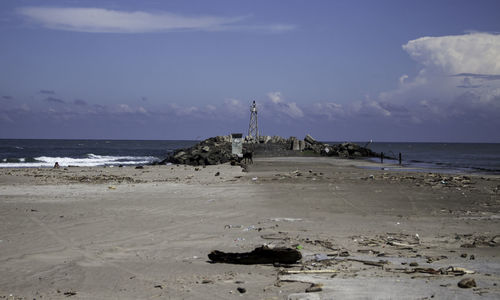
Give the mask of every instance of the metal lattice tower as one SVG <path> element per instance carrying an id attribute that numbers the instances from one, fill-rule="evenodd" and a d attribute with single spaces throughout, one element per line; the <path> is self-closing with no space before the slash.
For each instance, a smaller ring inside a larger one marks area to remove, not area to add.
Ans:
<path id="1" fill-rule="evenodd" d="M 257 109 L 255 101 L 254 100 L 250 108 L 250 113 L 251 111 L 250 117 L 250 121 L 249 125 L 248 136 L 257 141 L 259 137 L 258 126 Z"/>

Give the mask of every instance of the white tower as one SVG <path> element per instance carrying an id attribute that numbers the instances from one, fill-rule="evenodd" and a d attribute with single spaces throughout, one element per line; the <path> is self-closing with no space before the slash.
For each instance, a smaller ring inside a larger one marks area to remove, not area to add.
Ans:
<path id="1" fill-rule="evenodd" d="M 254 100 L 250 108 L 251 115 L 250 113 L 250 121 L 249 125 L 248 136 L 252 138 L 253 140 L 258 141 L 259 137 L 258 126 L 257 109 L 255 101 Z"/>

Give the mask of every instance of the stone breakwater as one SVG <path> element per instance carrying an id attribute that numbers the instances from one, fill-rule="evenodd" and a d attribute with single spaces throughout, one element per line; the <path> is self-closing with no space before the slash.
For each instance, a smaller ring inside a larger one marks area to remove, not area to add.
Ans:
<path id="1" fill-rule="evenodd" d="M 243 152 L 254 152 L 254 155 L 272 156 L 273 155 L 280 156 L 284 155 L 289 156 L 313 155 L 324 156 L 332 156 L 346 158 L 377 157 L 381 155 L 367 148 L 362 147 L 354 143 L 345 143 L 332 145 L 323 143 L 316 141 L 311 135 L 307 135 L 304 139 L 300 140 L 295 137 L 291 137 L 287 139 L 279 136 L 261 136 L 258 141 L 246 139 L 243 148 Z M 170 163 L 192 165 L 215 165 L 237 160 L 232 153 L 231 136 L 219 136 L 209 138 L 189 148 L 179 149 L 175 151 L 159 164 Z"/>

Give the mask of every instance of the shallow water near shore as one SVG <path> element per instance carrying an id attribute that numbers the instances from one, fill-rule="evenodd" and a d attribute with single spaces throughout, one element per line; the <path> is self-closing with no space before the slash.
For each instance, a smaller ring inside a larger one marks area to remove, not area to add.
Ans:
<path id="1" fill-rule="evenodd" d="M 402 154 L 402 164 L 405 170 L 429 172 L 428 171 L 451 173 L 456 173 L 460 172 L 471 173 L 500 174 L 500 144 L 496 143 L 405 143 L 383 142 L 377 142 L 367 145 L 370 149 L 378 153 L 382 152 L 387 156 L 396 158 L 394 160 L 388 159 L 384 159 L 384 163 L 390 165 L 390 164 L 397 165 L 399 152 Z M 380 162 L 380 158 L 375 158 L 371 161 Z M 400 169 L 388 166 L 386 167 L 392 170 Z"/>

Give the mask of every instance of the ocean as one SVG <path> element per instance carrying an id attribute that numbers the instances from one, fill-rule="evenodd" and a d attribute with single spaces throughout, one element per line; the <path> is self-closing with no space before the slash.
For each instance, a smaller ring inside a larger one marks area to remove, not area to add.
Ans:
<path id="1" fill-rule="evenodd" d="M 382 152 L 386 155 L 397 159 L 400 152 L 402 155 L 402 165 L 408 168 L 412 168 L 416 171 L 435 171 L 447 173 L 463 172 L 470 173 L 500 174 L 500 143 L 400 143 L 376 142 L 371 144 L 367 147 L 378 153 Z M 398 160 L 389 160 L 385 159 L 384 162 L 390 164 L 397 164 Z M 371 160 L 380 162 L 379 158 Z"/>
<path id="2" fill-rule="evenodd" d="M 140 165 L 153 163 L 162 160 L 175 149 L 189 147 L 197 143 L 197 141 L 157 140 L 60 140 L 40 139 L 42 140 L 28 139 L 24 140 L 18 139 L 0 139 L 0 167 L 53 167 L 56 161 L 61 166 L 97 166 Z"/>
<path id="3" fill-rule="evenodd" d="M 44 140 L 0 139 L 0 167 L 53 167 L 56 161 L 61 166 L 98 166 L 141 165 L 161 161 L 170 153 L 176 149 L 190 147 L 199 141 L 170 140 Z M 412 168 L 418 171 L 435 171 L 448 173 L 459 172 L 473 173 L 500 174 L 500 144 L 474 143 L 405 143 L 375 142 L 367 146 L 375 152 L 384 152 L 385 155 L 397 158 L 399 153 L 402 153 L 403 165 L 408 168 Z M 384 165 L 390 168 L 390 164 L 398 164 L 396 160 L 384 159 Z M 378 162 L 380 159 L 371 159 Z M 364 146 L 364 142 L 359 144 Z"/>

